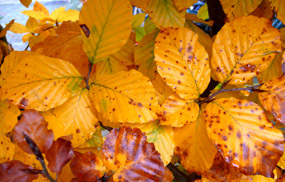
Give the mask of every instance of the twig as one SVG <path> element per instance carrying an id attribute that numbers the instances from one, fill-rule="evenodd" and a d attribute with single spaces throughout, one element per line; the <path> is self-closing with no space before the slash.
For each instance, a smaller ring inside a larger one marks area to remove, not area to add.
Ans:
<path id="1" fill-rule="evenodd" d="M 27 44 L 26 48 L 23 50 L 27 50 L 29 48 L 29 44 Z"/>
<path id="2" fill-rule="evenodd" d="M 42 169 L 42 174 L 46 177 L 47 177 L 50 182 L 55 182 L 57 181 L 53 179 L 50 175 L 45 164 L 43 155 L 42 154 L 40 150 L 36 144 L 29 136 L 24 133 L 23 134 L 23 135 L 30 148 L 35 155 L 36 155 L 36 159 L 41 163 L 43 170 Z"/>
<path id="3" fill-rule="evenodd" d="M 103 125 L 101 121 L 99 121 L 101 127 L 109 131 L 111 131 L 113 128 L 106 126 Z"/>
<path id="4" fill-rule="evenodd" d="M 87 77 L 85 81 L 86 83 L 86 88 L 89 90 L 90 89 L 89 82 L 90 75 L 92 71 L 93 67 L 93 65 L 90 61 L 89 63 L 89 69 Z"/>

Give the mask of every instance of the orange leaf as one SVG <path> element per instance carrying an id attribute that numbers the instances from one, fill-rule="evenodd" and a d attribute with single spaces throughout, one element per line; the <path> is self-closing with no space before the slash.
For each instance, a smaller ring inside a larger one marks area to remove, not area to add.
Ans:
<path id="1" fill-rule="evenodd" d="M 197 0 L 173 0 L 174 3 L 177 9 L 180 11 L 190 8 L 190 6 L 194 5 L 193 4 L 197 2 Z"/>
<path id="2" fill-rule="evenodd" d="M 28 8 L 30 4 L 32 1 L 33 0 L 20 0 L 21 3 L 27 8 Z"/>
<path id="3" fill-rule="evenodd" d="M 47 123 L 39 112 L 32 110 L 25 110 L 22 114 L 21 118 L 15 127 L 12 133 L 13 135 L 13 141 L 18 144 L 21 148 L 23 150 L 28 153 L 33 154 L 25 139 L 24 138 L 23 133 L 24 133 L 30 137 L 37 145 L 41 151 L 41 152 L 45 153 L 46 150 L 52 145 L 53 139 L 53 135 L 52 131 L 47 129 Z"/>
<path id="4" fill-rule="evenodd" d="M 159 104 L 162 105 L 167 98 L 173 93 L 172 89 L 166 84 L 158 73 L 157 72 L 154 76 L 154 80 L 152 80 L 152 83 L 156 93 L 158 100 Z"/>
<path id="5" fill-rule="evenodd" d="M 135 6 L 142 9 L 142 10 L 146 12 L 148 4 L 148 1 L 150 0 L 130 0 L 130 1 L 133 7 L 134 6 Z"/>
<path id="6" fill-rule="evenodd" d="M 273 15 L 273 12 L 270 6 L 270 0 L 262 0 L 261 4 L 250 14 L 252 15 L 260 17 L 263 17 L 268 19 L 272 19 Z"/>
<path id="7" fill-rule="evenodd" d="M 116 171 L 113 177 L 113 181 L 135 181 L 139 180 L 144 181 L 162 181 L 164 174 L 164 166 L 159 153 L 155 149 L 153 144 L 146 142 L 147 138 L 140 130 L 136 128 L 132 129 L 129 127 L 122 127 L 119 129 L 113 129 L 107 136 L 104 144 L 102 148 L 102 154 L 103 162 L 107 169 Z"/>
<path id="8" fill-rule="evenodd" d="M 270 178 L 274 168 L 283 152 L 283 143 L 284 141 L 283 136 L 280 130 L 273 128 L 273 125 L 268 120 L 262 108 L 259 107 L 256 103 L 245 100 L 240 100 L 233 98 L 221 98 L 223 99 L 218 99 L 208 104 L 204 112 L 207 128 L 208 136 L 215 144 L 221 152 L 226 162 L 230 163 L 234 166 L 239 167 L 241 171 L 247 174 L 260 174 Z"/>
<path id="9" fill-rule="evenodd" d="M 278 77 L 274 78 L 266 83 L 260 88 L 263 90 L 269 91 L 267 92 L 263 92 L 259 93 L 259 98 L 262 104 L 266 110 L 271 112 L 279 122 L 285 124 L 285 76 L 280 76 L 282 77 Z"/>
<path id="10" fill-rule="evenodd" d="M 166 167 L 165 166 L 164 175 L 162 182 L 172 182 L 173 180 L 173 175 L 171 171 Z"/>
<path id="11" fill-rule="evenodd" d="M 75 156 L 70 163 L 70 167 L 75 178 L 79 181 L 96 181 L 103 176 L 105 171 L 105 166 L 104 168 L 102 160 L 98 157 L 92 152 L 87 152 L 83 154 L 75 151 L 75 153 L 74 151 Z"/>
<path id="12" fill-rule="evenodd" d="M 225 82 L 230 80 L 229 84 L 243 84 L 251 80 L 252 78 L 265 70 L 274 58 L 277 53 L 281 51 L 281 36 L 279 31 L 271 26 L 271 21 L 264 18 L 259 18 L 252 16 L 240 17 L 231 22 L 224 25 L 217 35 L 213 44 L 212 51 L 211 67 L 218 78 L 218 82 Z"/>
<path id="13" fill-rule="evenodd" d="M 169 28 L 164 30 L 160 31 L 156 39 L 154 54 L 155 54 L 155 62 L 157 66 L 157 70 L 162 77 L 165 82 L 182 98 L 186 100 L 199 98 L 208 85 L 210 80 L 210 70 L 208 58 L 208 55 L 204 48 L 198 41 L 198 35 L 191 31 L 186 28 L 179 28 L 177 29 Z"/>
<path id="14" fill-rule="evenodd" d="M 271 1 L 271 5 L 272 9 L 274 9 L 277 15 L 277 17 L 284 25 L 285 21 L 285 1 L 283 0 L 271 0 L 270 3 Z"/>

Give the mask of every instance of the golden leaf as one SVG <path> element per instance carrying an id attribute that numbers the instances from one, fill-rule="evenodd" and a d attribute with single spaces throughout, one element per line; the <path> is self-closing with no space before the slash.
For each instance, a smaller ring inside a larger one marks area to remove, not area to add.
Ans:
<path id="1" fill-rule="evenodd" d="M 33 0 L 20 0 L 21 4 L 25 6 L 27 8 L 28 8 L 30 4 L 32 1 Z"/>
<path id="2" fill-rule="evenodd" d="M 20 161 L 25 164 L 27 165 L 31 165 L 33 168 L 38 169 L 42 169 L 41 163 L 37 160 L 35 155 L 33 154 L 29 154 L 25 152 L 17 145 L 15 145 L 15 153 L 13 158 L 15 159 L 13 160 L 17 160 Z"/>
<path id="3" fill-rule="evenodd" d="M 48 128 L 52 130 L 54 134 L 55 140 L 63 136 L 69 135 L 73 136 L 71 141 L 73 147 L 77 147 L 83 144 L 92 137 L 95 131 L 95 127 L 98 121 L 94 113 L 89 96 L 89 93 L 87 89 L 83 89 L 72 97 L 66 102 L 62 105 L 51 110 L 43 113 L 44 118 L 48 123 Z"/>
<path id="4" fill-rule="evenodd" d="M 24 33 L 31 32 L 26 28 L 27 27 L 19 23 L 14 22 L 10 28 L 10 32 L 11 31 L 14 33 Z"/>
<path id="5" fill-rule="evenodd" d="M 36 0 L 33 8 L 33 11 L 36 11 L 41 12 L 46 15 L 49 15 L 49 11 L 43 6 L 44 5 L 40 3 L 37 1 Z"/>
<path id="6" fill-rule="evenodd" d="M 219 82 L 225 82 L 230 80 L 229 84 L 242 84 L 247 82 L 257 75 L 265 70 L 274 58 L 277 53 L 282 51 L 281 50 L 280 32 L 271 26 L 271 21 L 264 18 L 259 18 L 253 16 L 241 17 L 234 20 L 233 22 L 225 24 L 221 31 L 217 35 L 213 44 L 212 51 L 211 67 L 218 78 Z"/>
<path id="7" fill-rule="evenodd" d="M 107 0 L 103 1 L 99 0 L 88 0 L 83 6 L 81 10 L 80 15 L 79 22 L 82 29 L 82 38 L 85 52 L 89 58 L 89 62 L 96 63 L 105 59 L 112 54 L 118 51 L 127 41 L 129 37 L 131 32 L 132 14 L 132 9 L 129 1 L 121 0 Z"/>
<path id="8" fill-rule="evenodd" d="M 197 0 L 173 0 L 174 3 L 178 10 L 180 11 L 190 8 L 190 6 L 192 6 L 195 2 L 196 4 Z"/>
<path id="9" fill-rule="evenodd" d="M 269 91 L 267 92 L 260 92 L 259 94 L 259 98 L 263 106 L 266 110 L 271 112 L 279 122 L 285 124 L 285 101 L 284 103 L 285 97 L 285 77 L 284 75 L 280 77 L 276 77 L 264 84 L 261 88 L 263 90 Z"/>
<path id="10" fill-rule="evenodd" d="M 156 92 L 157 98 L 160 105 L 162 105 L 165 101 L 173 92 L 171 88 L 166 84 L 158 73 L 156 73 L 154 79 L 153 81 L 152 79 L 152 83 L 154 88 Z"/>
<path id="11" fill-rule="evenodd" d="M 272 19 L 273 15 L 273 12 L 270 6 L 270 0 L 262 0 L 261 4 L 250 14 L 252 15 L 260 17 L 263 17 L 268 19 Z"/>
<path id="12" fill-rule="evenodd" d="M 137 46 L 135 47 L 134 52 L 134 61 L 135 63 L 138 67 L 138 71 L 142 72 L 143 74 L 153 80 L 155 76 L 156 66 L 154 62 L 154 47 L 155 39 L 157 36 L 159 32 L 158 28 L 149 34 L 143 37 L 141 41 L 139 41 Z"/>
<path id="13" fill-rule="evenodd" d="M 197 15 L 189 13 L 186 13 L 186 20 L 191 21 L 197 22 L 205 24 L 209 26 L 213 26 L 214 21 L 212 20 L 206 21 L 202 19 L 200 19 Z"/>
<path id="14" fill-rule="evenodd" d="M 14 19 L 10 21 L 3 30 L 1 30 L 0 34 L 0 38 L 5 36 L 7 32 L 11 27 L 14 23 Z"/>
<path id="15" fill-rule="evenodd" d="M 131 129 L 130 127 L 122 127 L 119 129 L 113 129 L 107 136 L 104 144 L 102 148 L 102 154 L 103 162 L 107 169 L 111 170 L 116 171 L 113 177 L 113 181 L 137 181 L 138 179 L 142 181 L 162 181 L 164 174 L 164 166 L 159 153 L 155 149 L 153 144 L 146 142 L 147 138 L 138 128 Z"/>
<path id="16" fill-rule="evenodd" d="M 0 132 L 0 163 L 2 163 L 8 161 L 12 161 L 13 159 L 14 153 L 15 155 L 15 144 L 10 140 L 11 139 L 4 134 L 6 133 Z"/>
<path id="17" fill-rule="evenodd" d="M 210 68 L 208 59 L 208 55 L 204 48 L 198 41 L 198 35 L 191 31 L 186 28 L 177 28 L 179 29 L 168 28 L 158 34 L 156 40 L 154 53 L 155 55 L 155 62 L 157 66 L 157 70 L 162 77 L 165 82 L 182 98 L 186 100 L 199 98 L 208 85 L 210 80 Z"/>
<path id="18" fill-rule="evenodd" d="M 103 117 L 112 122 L 119 122 L 126 123 L 124 122 L 137 123 L 144 123 L 157 119 L 156 112 L 160 109 L 157 100 L 154 89 L 149 79 L 143 76 L 139 71 L 132 70 L 128 72 L 122 71 L 112 75 L 101 78 L 90 84 L 90 96 L 92 100 L 97 111 L 101 113 Z"/>
<path id="19" fill-rule="evenodd" d="M 224 99 L 218 99 L 208 104 L 204 113 L 209 138 L 212 140 L 221 152 L 226 162 L 230 163 L 234 166 L 238 167 L 243 172 L 247 174 L 260 174 L 270 178 L 275 166 L 283 152 L 283 143 L 284 141 L 283 136 L 280 130 L 273 128 L 273 125 L 268 120 L 262 108 L 253 102 L 245 100 L 240 100 L 233 98 L 226 98 Z"/>
<path id="20" fill-rule="evenodd" d="M 271 0 L 270 3 L 271 1 L 271 5 L 272 9 L 274 9 L 277 15 L 277 17 L 284 25 L 285 21 L 285 1 L 283 0 Z"/>
<path id="21" fill-rule="evenodd" d="M 145 13 L 147 11 L 148 1 L 150 0 L 130 0 L 132 6 L 137 6 L 135 7 L 141 8 Z"/>
<path id="22" fill-rule="evenodd" d="M 186 170 L 190 172 L 194 172 L 201 173 L 207 170 L 212 166 L 217 150 L 215 146 L 209 138 L 207 134 L 205 121 L 201 113 L 198 112 L 199 115 L 195 122 L 188 124 L 181 128 L 175 128 L 174 131 L 175 146 L 176 146 L 175 150 L 175 154 L 179 156 L 182 164 Z"/>
<path id="23" fill-rule="evenodd" d="M 185 19 L 185 15 L 186 11 L 179 12 L 176 8 L 171 0 L 149 0 L 148 5 L 148 14 L 151 18 L 154 23 L 155 23 L 157 27 L 183 27 L 184 25 Z"/>
<path id="24" fill-rule="evenodd" d="M 21 113 L 17 106 L 13 105 L 6 100 L 0 100 L 0 129 L 1 133 L 5 134 L 9 132 L 14 128 L 18 121 L 17 117 L 21 114 Z"/>
<path id="25" fill-rule="evenodd" d="M 83 49 L 80 30 L 78 22 L 63 22 L 61 26 L 56 30 L 57 35 L 55 36 L 48 36 L 44 41 L 37 44 L 32 47 L 32 51 L 33 51 L 39 54 L 45 55 L 51 57 L 62 59 L 68 61 L 74 65 L 82 75 L 83 77 L 87 77 L 88 71 L 88 67 L 89 63 L 88 58 L 85 53 Z"/>
<path id="26" fill-rule="evenodd" d="M 61 7 L 59 8 L 54 10 L 50 15 L 51 18 L 55 20 L 55 22 L 63 23 L 61 22 L 65 21 L 78 21 L 79 19 L 79 11 L 70 9 L 66 11 L 65 12 L 65 7 Z"/>
<path id="27" fill-rule="evenodd" d="M 252 12 L 261 4 L 262 0 L 250 0 L 252 1 L 244 0 L 220 0 L 222 6 L 225 13 L 230 20 L 232 20 L 238 17 L 245 16 L 246 16 Z"/>
<path id="28" fill-rule="evenodd" d="M 166 99 L 162 106 L 162 113 L 166 120 L 161 122 L 162 125 L 169 125 L 173 127 L 181 127 L 187 124 L 197 121 L 197 120 L 199 113 L 199 106 L 196 102 L 192 101 L 185 101 L 184 99 L 180 99 L 178 95 L 174 93 Z"/>
<path id="29" fill-rule="evenodd" d="M 70 98 L 72 95 L 78 88 L 82 80 L 80 73 L 74 68 L 74 66 L 67 62 L 62 60 L 39 55 L 29 52 L 13 52 L 8 56 L 7 56 L 5 61 L 1 68 L 2 76 L 2 99 L 9 99 L 14 104 L 27 109 L 35 109 L 39 111 L 45 111 L 60 105 Z"/>

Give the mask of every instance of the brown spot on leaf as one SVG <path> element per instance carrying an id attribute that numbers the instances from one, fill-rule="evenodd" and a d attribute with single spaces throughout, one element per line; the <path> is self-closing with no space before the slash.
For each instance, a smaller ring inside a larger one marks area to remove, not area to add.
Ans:
<path id="1" fill-rule="evenodd" d="M 239 130 L 236 134 L 238 136 L 236 137 L 240 139 L 241 138 L 241 134 Z"/>
<path id="2" fill-rule="evenodd" d="M 28 99 L 24 98 L 23 97 L 20 101 L 20 107 L 25 108 L 28 106 Z"/>
<path id="3" fill-rule="evenodd" d="M 86 37 L 89 37 L 90 35 L 90 31 L 86 24 L 81 24 L 80 26 Z"/>

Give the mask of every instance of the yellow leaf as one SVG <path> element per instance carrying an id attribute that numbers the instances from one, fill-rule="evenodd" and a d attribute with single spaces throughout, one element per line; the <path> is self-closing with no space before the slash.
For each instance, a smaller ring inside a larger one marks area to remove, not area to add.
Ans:
<path id="1" fill-rule="evenodd" d="M 134 61 L 135 63 L 138 67 L 138 71 L 142 72 L 143 74 L 153 80 L 155 76 L 156 66 L 154 62 L 154 47 L 155 39 L 157 36 L 159 32 L 158 28 L 149 34 L 143 37 L 141 41 L 139 41 L 137 46 L 135 47 L 134 52 Z"/>
<path id="2" fill-rule="evenodd" d="M 30 31 L 23 25 L 15 22 L 15 24 L 14 22 L 10 28 L 10 32 L 11 31 L 14 33 L 26 33 Z"/>
<path id="3" fill-rule="evenodd" d="M 253 176 L 252 177 L 252 182 L 275 182 L 276 180 L 277 179 L 269 178 L 265 177 L 261 175 L 255 175 Z"/>
<path id="4" fill-rule="evenodd" d="M 143 132 L 144 132 L 147 137 L 147 141 L 154 144 L 155 145 L 155 149 L 160 153 L 162 161 L 163 161 L 165 166 L 170 162 L 173 156 L 175 144 L 174 146 L 174 135 L 172 127 L 168 126 L 164 126 L 160 125 L 158 121 L 153 121 L 148 123 L 140 124 L 130 124 L 126 123 L 126 125 L 131 127 L 134 128 L 138 128 Z"/>
<path id="5" fill-rule="evenodd" d="M 229 84 L 243 84 L 247 82 L 257 75 L 265 70 L 274 58 L 277 53 L 282 51 L 281 50 L 280 32 L 271 26 L 271 21 L 264 18 L 259 18 L 253 16 L 241 17 L 234 20 L 233 22 L 225 24 L 221 31 L 217 35 L 213 44 L 212 51 L 211 67 L 218 78 L 219 82 L 225 82 L 230 80 Z"/>
<path id="6" fill-rule="evenodd" d="M 261 4 L 262 0 L 250 0 L 252 1 L 244 0 L 220 0 L 222 6 L 225 13 L 230 20 L 232 20 L 238 17 L 250 15 L 249 14 L 252 12 Z"/>
<path id="7" fill-rule="evenodd" d="M 190 8 L 190 6 L 192 6 L 195 2 L 196 4 L 197 0 L 173 0 L 174 3 L 178 10 L 180 11 Z"/>
<path id="8" fill-rule="evenodd" d="M 74 65 L 82 75 L 83 77 L 87 77 L 88 71 L 88 67 L 89 63 L 88 58 L 83 50 L 80 30 L 78 22 L 72 22 L 68 21 L 70 22 L 63 22 L 61 26 L 56 30 L 57 35 L 55 36 L 48 36 L 44 41 L 37 44 L 32 47 L 32 51 L 33 51 L 39 54 L 45 55 L 51 57 L 62 59 L 68 61 Z"/>
<path id="9" fill-rule="evenodd" d="M 176 8 L 171 0 L 149 0 L 148 5 L 148 13 L 153 22 L 158 26 L 156 27 L 175 27 L 173 28 L 179 27 L 183 27 L 184 25 L 185 19 L 185 15 L 186 11 L 179 12 Z"/>
<path id="10" fill-rule="evenodd" d="M 17 106 L 13 105 L 6 100 L 0 100 L 0 129 L 1 133 L 5 134 L 11 131 L 17 123 L 18 121 L 17 117 L 21 114 L 20 111 Z"/>
<path id="11" fill-rule="evenodd" d="M 199 38 L 198 39 L 199 43 L 205 48 L 210 58 L 211 58 L 212 48 L 212 41 L 211 37 L 196 25 L 190 21 L 188 20 L 186 20 L 185 27 L 191 30 L 197 34 L 198 34 Z"/>
<path id="12" fill-rule="evenodd" d="M 285 49 L 285 27 L 280 29 L 282 40 L 282 49 Z"/>
<path id="13" fill-rule="evenodd" d="M 186 13 L 186 18 L 189 22 L 189 20 L 192 21 L 193 21 L 206 24 L 206 25 L 213 26 L 214 21 L 212 20 L 208 21 L 202 20 L 204 19 L 199 19 L 199 17 L 197 17 L 197 15 L 189 13 Z"/>
<path id="14" fill-rule="evenodd" d="M 200 6 L 199 12 L 198 10 L 197 17 L 200 19 L 205 20 L 209 19 L 208 6 L 206 2 L 201 8 Z"/>
<path id="15" fill-rule="evenodd" d="M 29 6 L 32 1 L 33 0 L 21 0 L 19 1 L 23 4 L 21 5 L 24 5 L 27 9 Z"/>
<path id="16" fill-rule="evenodd" d="M 158 100 L 159 104 L 162 105 L 167 98 L 173 93 L 172 89 L 166 84 L 158 73 L 156 73 L 154 77 L 154 80 L 152 80 L 152 83 L 156 92 L 156 93 Z"/>
<path id="17" fill-rule="evenodd" d="M 274 9 L 277 15 L 277 17 L 280 21 L 281 20 L 282 23 L 285 24 L 285 1 L 283 0 L 271 0 L 270 3 L 271 1 L 271 5 L 272 9 Z"/>
<path id="18" fill-rule="evenodd" d="M 210 70 L 208 58 L 208 55 L 204 48 L 198 41 L 198 35 L 191 31 L 186 28 L 177 28 L 179 29 L 168 28 L 158 34 L 156 40 L 154 53 L 155 55 L 155 62 L 157 66 L 157 71 L 162 77 L 165 82 L 182 98 L 186 100 L 199 98 L 208 85 L 210 80 Z"/>
<path id="19" fill-rule="evenodd" d="M 284 75 L 280 77 L 276 77 L 264 84 L 261 88 L 263 90 L 269 91 L 267 92 L 260 92 L 259 94 L 259 98 L 264 108 L 268 111 L 269 111 L 275 116 L 276 120 L 284 124 L 285 124 L 285 101 L 284 103 L 285 97 L 285 77 Z"/>
<path id="20" fill-rule="evenodd" d="M 141 25 L 144 21 L 146 14 L 144 13 L 140 13 L 135 15 L 134 14 L 132 24 L 132 28 L 137 28 L 141 26 Z"/>
<path id="21" fill-rule="evenodd" d="M 56 9 L 51 13 L 50 17 L 55 20 L 55 22 L 63 23 L 61 22 L 65 21 L 78 21 L 79 19 L 79 11 L 70 9 L 66 11 L 65 12 L 65 7 L 61 7 L 57 9 Z"/>
<path id="22" fill-rule="evenodd" d="M 48 128 L 53 130 L 54 135 L 55 139 L 68 135 L 73 135 L 72 140 L 71 140 L 73 147 L 77 147 L 83 144 L 90 139 L 95 131 L 95 126 L 98 121 L 96 117 L 92 108 L 88 90 L 87 89 L 83 89 L 72 97 L 62 105 L 51 110 L 43 113 L 44 118 L 48 123 Z"/>
<path id="23" fill-rule="evenodd" d="M 285 151 L 279 160 L 277 164 L 277 166 L 278 166 L 284 170 L 285 168 Z M 284 145 L 284 147 L 285 147 L 285 146 Z"/>
<path id="24" fill-rule="evenodd" d="M 29 18 L 26 23 L 26 27 L 29 31 L 30 32 L 35 32 L 35 31 L 37 28 L 39 23 L 38 22 L 35 18 L 29 17 Z"/>
<path id="25" fill-rule="evenodd" d="M 161 122 L 162 125 L 169 125 L 173 127 L 181 127 L 187 124 L 197 121 L 197 120 L 199 113 L 199 106 L 196 102 L 192 101 L 184 101 L 186 100 L 180 98 L 177 94 L 172 94 L 172 95 L 168 97 L 162 106 L 162 113 L 166 120 Z"/>
<path id="26" fill-rule="evenodd" d="M 14 19 L 10 21 L 3 30 L 1 30 L 0 34 L 0 38 L 5 36 L 7 32 L 11 27 L 14 23 Z"/>
<path id="27" fill-rule="evenodd" d="M 128 72 L 123 71 L 112 75 L 101 78 L 90 84 L 90 95 L 95 107 L 98 112 L 102 113 L 103 117 L 112 122 L 119 122 L 126 123 L 124 122 L 137 123 L 145 123 L 149 121 L 155 120 L 157 117 L 155 113 L 159 110 L 159 107 L 155 93 L 155 91 L 149 79 L 143 76 L 139 71 L 132 70 Z"/>
<path id="28" fill-rule="evenodd" d="M 28 42 L 26 41 L 30 40 L 28 39 L 34 35 L 32 33 L 28 33 L 28 34 L 23 35 L 22 39 L 23 43 Z"/>
<path id="29" fill-rule="evenodd" d="M 270 178 L 275 166 L 283 152 L 283 143 L 284 141 L 283 136 L 280 130 L 273 128 L 273 125 L 268 120 L 263 110 L 260 106 L 253 102 L 245 100 L 240 100 L 233 98 L 226 98 L 224 99 L 218 99 L 208 104 L 204 113 L 207 129 L 208 137 L 214 142 L 216 146 L 222 154 L 226 162 L 230 163 L 234 166 L 238 167 L 244 174 L 260 174 Z"/>
<path id="30" fill-rule="evenodd" d="M 42 169 L 42 167 L 39 161 L 37 160 L 35 155 L 33 154 L 29 154 L 25 152 L 17 145 L 15 145 L 15 149 L 14 160 L 17 160 L 27 165 L 31 165 L 33 168 L 38 169 Z"/>
<path id="31" fill-rule="evenodd" d="M 42 4 L 37 1 L 36 0 L 33 8 L 33 11 L 41 12 L 46 15 L 49 16 L 49 12 Z"/>
<path id="32" fill-rule="evenodd" d="M 15 151 L 15 144 L 11 142 L 10 138 L 5 135 L 5 133 L 0 132 L 0 163 L 2 163 L 8 161 L 12 161 L 13 159 L 13 158 Z"/>
<path id="33" fill-rule="evenodd" d="M 50 17 L 51 16 L 45 14 L 44 12 L 38 11 L 29 10 L 25 10 L 21 12 L 23 14 L 36 19 L 40 21 L 49 21 L 54 23 L 56 21 Z"/>
<path id="34" fill-rule="evenodd" d="M 77 90 L 82 80 L 80 73 L 74 68 L 74 66 L 67 62 L 62 60 L 39 55 L 29 52 L 13 52 L 8 56 L 7 56 L 5 61 L 1 68 L 3 84 L 2 89 L 2 99 L 9 99 L 14 104 L 27 109 L 34 109 L 40 111 L 48 110 L 62 104 L 71 97 L 73 93 Z"/>
<path id="35" fill-rule="evenodd" d="M 41 33 L 38 35 L 33 35 L 32 33 L 31 37 L 30 35 L 28 39 L 29 43 L 29 47 L 32 48 L 33 48 L 33 46 L 41 42 L 42 42 L 51 34 L 49 30 L 47 31 L 45 31 Z"/>
<path id="36" fill-rule="evenodd" d="M 82 38 L 85 52 L 89 58 L 89 62 L 96 63 L 105 59 L 112 54 L 116 52 L 126 43 L 129 38 L 131 32 L 132 14 L 132 9 L 129 1 L 123 0 L 107 0 L 103 1 L 99 0 L 88 0 L 83 6 L 81 10 L 80 15 L 79 22 L 82 29 Z"/>
<path id="37" fill-rule="evenodd" d="M 262 0 L 261 4 L 250 14 L 252 15 L 260 17 L 263 17 L 268 19 L 272 19 L 273 17 L 273 12 L 270 6 L 270 0 Z"/>
<path id="38" fill-rule="evenodd" d="M 132 6 L 137 6 L 135 7 L 141 8 L 145 13 L 147 11 L 148 1 L 150 0 L 130 0 Z"/>
<path id="39" fill-rule="evenodd" d="M 262 74 L 257 75 L 258 80 L 260 83 L 264 83 L 267 82 L 272 79 L 272 78 L 281 76 L 283 74 L 282 69 L 282 65 L 281 61 L 282 57 L 282 53 L 278 53 L 269 65 L 266 70 L 261 73 Z"/>
<path id="40" fill-rule="evenodd" d="M 207 170 L 212 166 L 217 150 L 215 146 L 209 138 L 207 134 L 205 122 L 201 112 L 195 122 L 188 124 L 181 128 L 175 128 L 174 131 L 175 146 L 176 146 L 175 150 L 175 154 L 179 156 L 182 164 L 186 170 L 190 172 L 194 172 L 201 173 Z"/>

